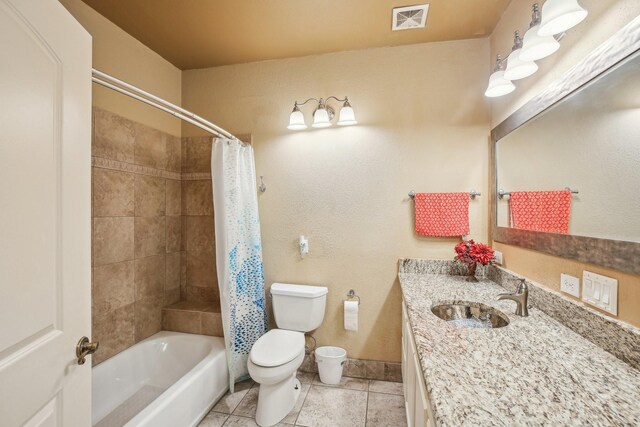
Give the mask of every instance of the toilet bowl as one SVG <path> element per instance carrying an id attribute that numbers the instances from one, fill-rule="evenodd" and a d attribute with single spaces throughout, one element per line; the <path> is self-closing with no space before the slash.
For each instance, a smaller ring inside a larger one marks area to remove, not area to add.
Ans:
<path id="1" fill-rule="evenodd" d="M 293 408 L 299 396 L 301 386 L 296 377 L 297 370 L 303 362 L 305 354 L 305 338 L 304 333 L 316 329 L 321 323 L 324 316 L 327 288 L 323 287 L 274 283 L 271 288 L 274 315 L 276 323 L 279 328 L 270 330 L 255 342 L 249 354 L 247 365 L 250 377 L 260 385 L 256 415 L 256 423 L 261 427 L 270 427 L 281 421 Z"/>
<path id="2" fill-rule="evenodd" d="M 300 393 L 300 383 L 296 378 L 296 373 L 303 361 L 305 353 L 304 342 L 304 336 L 302 332 L 274 329 L 261 337 L 252 348 L 248 362 L 249 375 L 260 385 L 256 415 L 256 422 L 263 427 L 273 426 L 283 419 L 294 407 Z"/>

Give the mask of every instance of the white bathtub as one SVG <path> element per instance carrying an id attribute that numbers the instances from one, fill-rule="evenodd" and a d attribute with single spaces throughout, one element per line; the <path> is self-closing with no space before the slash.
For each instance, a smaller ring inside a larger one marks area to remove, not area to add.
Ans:
<path id="1" fill-rule="evenodd" d="M 92 373 L 92 425 L 98 427 L 143 427 L 185 427 L 196 426 L 228 388 L 228 372 L 223 338 L 163 331 L 144 340 L 93 368 Z"/>

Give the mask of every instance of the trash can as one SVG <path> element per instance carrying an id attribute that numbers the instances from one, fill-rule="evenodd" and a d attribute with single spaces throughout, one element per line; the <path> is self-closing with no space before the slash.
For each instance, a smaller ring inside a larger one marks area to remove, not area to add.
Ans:
<path id="1" fill-rule="evenodd" d="M 343 370 L 343 366 L 346 360 L 346 350 L 340 347 L 324 346 L 325 347 L 320 347 L 315 350 L 315 357 L 318 367 L 320 379 L 322 383 L 335 385 L 340 382 Z"/>

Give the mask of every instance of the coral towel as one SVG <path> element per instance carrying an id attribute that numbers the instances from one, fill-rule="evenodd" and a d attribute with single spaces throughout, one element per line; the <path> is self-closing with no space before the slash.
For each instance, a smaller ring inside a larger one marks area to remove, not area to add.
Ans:
<path id="1" fill-rule="evenodd" d="M 450 236 L 463 236 L 469 234 L 469 193 L 418 193 L 414 195 L 415 211 L 415 223 L 416 233 L 420 235 L 441 237 Z"/>
<path id="2" fill-rule="evenodd" d="M 552 233 L 558 233 L 567 234 L 569 231 L 569 226 L 571 206 L 571 192 L 567 190 L 562 191 L 541 191 L 511 192 L 510 197 L 510 210 L 511 224 L 512 228 L 531 230 Z"/>

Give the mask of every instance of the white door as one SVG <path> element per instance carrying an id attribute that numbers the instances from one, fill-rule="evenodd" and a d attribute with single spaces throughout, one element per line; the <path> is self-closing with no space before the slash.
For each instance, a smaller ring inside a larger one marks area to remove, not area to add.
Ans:
<path id="1" fill-rule="evenodd" d="M 0 0 L 0 427 L 47 426 L 90 427 L 91 362 L 78 366 L 75 356 L 76 343 L 84 335 L 90 336 L 90 165 L 91 121 L 91 37 L 57 0 Z"/>

